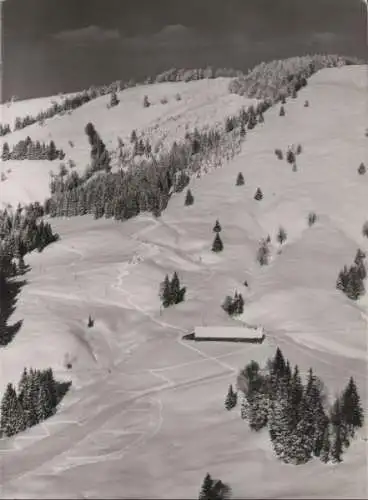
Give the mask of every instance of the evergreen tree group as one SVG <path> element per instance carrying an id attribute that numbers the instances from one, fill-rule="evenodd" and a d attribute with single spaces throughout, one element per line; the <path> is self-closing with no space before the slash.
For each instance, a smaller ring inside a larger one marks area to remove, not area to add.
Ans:
<path id="1" fill-rule="evenodd" d="M 340 462 L 344 452 L 348 447 L 357 429 L 363 426 L 364 416 L 356 384 L 352 376 L 343 392 L 335 400 L 331 408 L 326 408 L 326 395 L 323 383 L 310 368 L 305 385 L 303 384 L 297 364 L 292 370 L 289 361 L 285 360 L 281 350 L 277 348 L 274 358 L 269 360 L 265 369 L 261 371 L 258 363 L 252 361 L 238 374 L 238 388 L 243 394 L 240 407 L 241 418 L 247 420 L 251 429 L 257 431 L 267 427 L 274 451 L 277 457 L 286 463 L 302 464 L 317 456 L 324 463 L 331 461 Z"/>
<path id="2" fill-rule="evenodd" d="M 41 206 L 36 203 L 22 208 L 19 204 L 15 211 L 7 210 L 0 210 L 0 346 L 5 346 L 9 344 L 21 327 L 22 321 L 9 326 L 9 320 L 15 309 L 16 301 L 21 289 L 27 282 L 16 278 L 26 273 L 28 268 L 24 260 L 25 255 L 36 249 L 41 252 L 45 247 L 60 237 L 52 231 L 50 224 L 38 220 L 42 215 L 43 211 Z"/>
<path id="3" fill-rule="evenodd" d="M 161 284 L 160 289 L 160 296 L 162 303 L 163 307 L 166 308 L 172 305 L 178 304 L 184 301 L 186 291 L 186 287 L 181 287 L 179 278 L 177 273 L 175 271 L 171 280 L 170 280 L 168 275 L 166 275 L 164 280 Z"/>
<path id="4" fill-rule="evenodd" d="M 23 258 L 26 254 L 31 252 L 36 249 L 41 252 L 45 247 L 59 239 L 59 235 L 53 232 L 50 224 L 42 219 L 44 211 L 40 204 L 36 202 L 22 208 L 19 204 L 15 211 L 4 209 L 6 210 L 0 211 L 0 241 L 3 247 L 10 256 L 15 259 Z"/>
<path id="5" fill-rule="evenodd" d="M 244 310 L 244 300 L 242 294 L 235 291 L 234 297 L 228 296 L 226 296 L 226 297 L 223 304 L 222 303 L 222 307 L 230 316 L 242 314 Z"/>
<path id="6" fill-rule="evenodd" d="M 0 432 L 2 436 L 8 437 L 12 436 L 47 419 L 55 413 L 58 405 L 69 389 L 71 382 L 59 382 L 55 380 L 52 369 L 41 370 L 27 369 L 25 367 L 18 386 L 18 390 L 9 382 L 1 400 Z"/>
<path id="7" fill-rule="evenodd" d="M 367 275 L 365 261 L 366 255 L 358 248 L 353 265 L 348 269 L 346 265 L 339 273 L 336 284 L 336 288 L 344 293 L 350 300 L 358 300 L 365 292 L 364 281 Z"/>
<path id="8" fill-rule="evenodd" d="M 189 172 L 193 171 L 218 148 L 221 138 L 219 131 L 215 129 L 201 132 L 195 129 L 193 133 L 187 133 L 186 140 L 180 144 L 174 143 L 169 151 L 162 152 L 158 159 L 151 157 L 142 160 L 138 169 L 136 164 L 128 163 L 126 169 L 115 173 L 102 171 L 110 168 L 110 164 L 92 124 L 86 129 L 91 141 L 96 146 L 92 146 L 93 159 L 91 168 L 87 169 L 84 175 L 80 176 L 74 171 L 68 176 L 54 176 L 50 184 L 51 196 L 44 203 L 45 214 L 55 217 L 64 216 L 69 217 L 88 214 L 93 215 L 96 219 L 103 217 L 119 220 L 125 220 L 135 216 L 142 212 L 148 211 L 159 215 L 166 206 L 172 193 L 181 191 L 189 184 Z M 136 142 L 140 143 L 136 131 L 133 130 L 131 139 L 133 146 Z M 93 175 L 96 168 L 102 169 L 97 175 Z M 142 142 L 145 152 L 148 146 Z"/>
<path id="9" fill-rule="evenodd" d="M 10 133 L 11 133 L 11 129 L 9 124 L 0 124 L 0 136 L 4 136 Z"/>
<path id="10" fill-rule="evenodd" d="M 38 141 L 33 141 L 28 135 L 25 140 L 21 140 L 10 150 L 9 144 L 5 141 L 3 144 L 1 157 L 2 161 L 15 160 L 46 160 L 53 161 L 57 159 L 61 160 L 65 158 L 65 154 L 62 149 L 57 149 L 53 140 L 48 144 Z"/>
<path id="11" fill-rule="evenodd" d="M 230 486 L 224 483 L 220 480 L 214 480 L 208 472 L 203 481 L 200 491 L 198 499 L 201 500 L 227 500 L 231 498 L 231 490 Z"/>

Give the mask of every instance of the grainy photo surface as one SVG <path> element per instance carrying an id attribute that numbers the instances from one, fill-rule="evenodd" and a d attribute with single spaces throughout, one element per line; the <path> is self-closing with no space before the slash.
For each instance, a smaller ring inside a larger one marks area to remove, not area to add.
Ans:
<path id="1" fill-rule="evenodd" d="M 367 0 L 17 0 L 0 1 L 0 499 L 124 499 L 133 498 L 223 500 L 253 498 L 368 499 L 367 467 L 368 341 L 368 9 Z"/>

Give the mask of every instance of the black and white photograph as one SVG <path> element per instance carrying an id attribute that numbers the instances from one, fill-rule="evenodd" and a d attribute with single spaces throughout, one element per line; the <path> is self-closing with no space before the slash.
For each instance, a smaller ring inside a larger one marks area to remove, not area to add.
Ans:
<path id="1" fill-rule="evenodd" d="M 368 0 L 0 0 L 0 499 L 152 499 L 213 500 L 258 499 L 367 499 L 368 489 Z"/>

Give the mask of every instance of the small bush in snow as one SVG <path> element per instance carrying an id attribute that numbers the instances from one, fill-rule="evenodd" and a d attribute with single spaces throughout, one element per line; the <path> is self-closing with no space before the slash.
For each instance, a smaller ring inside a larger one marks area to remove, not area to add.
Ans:
<path id="1" fill-rule="evenodd" d="M 178 101 L 182 100 L 182 98 L 180 94 L 178 92 L 175 96 L 175 99 Z"/>
<path id="2" fill-rule="evenodd" d="M 164 97 L 160 99 L 161 104 L 167 104 L 168 102 L 168 101 L 167 97 Z"/>
<path id="3" fill-rule="evenodd" d="M 304 107 L 309 107 L 309 102 L 307 99 L 304 103 Z"/>
<path id="4" fill-rule="evenodd" d="M 275 154 L 279 160 L 282 160 L 283 158 L 283 153 L 281 149 L 275 149 Z"/>
<path id="5" fill-rule="evenodd" d="M 148 99 L 148 97 L 149 96 L 145 95 L 143 101 L 143 106 L 144 108 L 148 108 L 151 104 Z"/>
<path id="6" fill-rule="evenodd" d="M 301 144 L 298 144 L 296 151 L 296 154 L 299 155 L 302 153 L 302 148 Z"/>
<path id="7" fill-rule="evenodd" d="M 281 106 L 279 113 L 279 116 L 285 116 L 285 110 L 284 106 Z"/>
<path id="8" fill-rule="evenodd" d="M 317 218 L 316 214 L 314 212 L 310 212 L 308 215 L 308 224 L 310 228 L 315 222 L 316 222 Z"/>

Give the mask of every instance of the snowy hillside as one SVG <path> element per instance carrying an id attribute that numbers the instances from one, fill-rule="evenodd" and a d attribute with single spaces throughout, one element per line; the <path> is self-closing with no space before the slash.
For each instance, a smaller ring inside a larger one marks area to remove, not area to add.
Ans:
<path id="1" fill-rule="evenodd" d="M 334 286 L 341 267 L 351 264 L 358 247 L 368 253 L 368 239 L 362 236 L 362 226 L 368 218 L 368 175 L 358 175 L 359 164 L 368 165 L 366 66 L 323 69 L 312 77 L 295 99 L 287 98 L 284 116 L 279 116 L 280 104 L 265 112 L 265 121 L 248 133 L 238 157 L 189 184 L 195 204 L 184 207 L 185 192 L 174 195 L 160 218 L 145 213 L 124 222 L 86 217 L 50 220 L 61 239 L 44 250 L 25 256 L 31 268 L 12 318 L 25 320 L 13 343 L 0 351 L 0 387 L 18 381 L 24 366 L 52 367 L 57 378 L 72 378 L 73 385 L 56 416 L 14 438 L 0 441 L 2 498 L 196 498 L 202 479 L 208 471 L 231 485 L 234 498 L 366 498 L 367 434 L 365 427 L 349 447 L 341 464 L 322 464 L 317 459 L 297 468 L 276 460 L 266 432 L 252 433 L 237 411 L 225 412 L 224 401 L 229 384 L 234 384 L 238 373 L 251 359 L 264 363 L 278 345 L 293 364 L 298 364 L 304 376 L 310 366 L 323 379 L 332 398 L 353 376 L 358 384 L 364 407 L 368 406 L 367 377 L 368 295 L 352 302 Z M 192 127 L 213 126 L 252 101 L 228 92 L 228 78 L 184 83 L 166 83 L 129 89 L 119 93 L 120 106 L 107 110 L 108 96 L 101 97 L 71 113 L 2 137 L 11 145 L 29 135 L 35 140 L 55 140 L 82 172 L 89 161 L 89 144 L 83 127 L 91 120 L 110 150 L 115 148 L 119 136 L 127 143 L 132 129 L 143 130 L 156 141 L 163 138 L 169 143 L 184 136 L 186 124 Z M 242 293 L 246 304 L 239 320 L 264 326 L 267 340 L 261 345 L 184 342 L 181 337 L 198 325 L 224 325 L 236 322 L 220 308 L 225 297 L 236 289 Z M 0 184 L 0 202 L 14 204 L 44 199 L 48 194 L 50 162 L 8 161 L 0 166 L 9 178 Z M 161 311 L 158 288 L 165 275 L 177 271 L 187 290 L 185 302 Z M 260 239 L 271 236 L 271 259 L 268 266 L 259 266 L 256 257 Z M 297 169 L 274 153 L 300 143 L 302 150 L 296 160 Z M 221 221 L 224 252 L 211 253 L 215 219 Z M 280 225 L 286 229 L 287 237 L 281 249 L 275 238 Z M 235 186 L 238 171 L 244 174 L 245 186 Z M 309 228 L 307 216 L 315 211 L 317 222 Z M 146 93 L 153 105 L 143 109 L 142 102 Z M 85 325 L 90 314 L 96 320 L 93 329 Z M 253 197 L 259 186 L 264 198 L 258 202 Z"/>
<path id="2" fill-rule="evenodd" d="M 82 174 L 90 161 L 90 146 L 85 131 L 86 124 L 91 121 L 109 149 L 113 154 L 117 150 L 119 137 L 127 146 L 133 128 L 150 140 L 153 147 L 160 144 L 171 145 L 175 140 L 183 141 L 187 130 L 192 131 L 196 126 L 200 129 L 208 125 L 222 125 L 226 117 L 257 101 L 228 93 L 229 78 L 212 79 L 188 82 L 167 82 L 154 85 L 144 85 L 123 90 L 117 94 L 121 104 L 108 110 L 109 95 L 102 96 L 67 114 L 56 116 L 46 121 L 44 127 L 37 123 L 0 138 L 0 149 L 7 142 L 11 147 L 28 136 L 34 141 L 47 142 L 54 140 L 57 148 L 61 148 L 66 153 L 65 164 L 70 160 L 75 161 L 77 173 Z M 43 201 L 49 194 L 50 169 L 57 174 L 61 161 L 12 161 L 0 162 L 0 173 L 4 172 L 7 178 L 1 185 L 0 203 L 5 204 L 29 203 L 35 201 Z M 46 108 L 46 100 L 35 100 L 34 112 Z M 143 99 L 146 94 L 152 106 L 143 109 Z M 16 115 L 20 110 L 20 102 L 15 102 L 11 107 L 16 107 Z M 168 102 L 161 104 L 162 98 Z M 50 102 L 58 99 L 50 98 Z M 36 109 L 38 103 L 40 108 Z"/>

